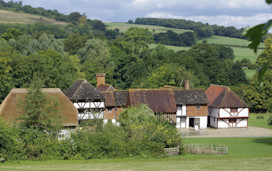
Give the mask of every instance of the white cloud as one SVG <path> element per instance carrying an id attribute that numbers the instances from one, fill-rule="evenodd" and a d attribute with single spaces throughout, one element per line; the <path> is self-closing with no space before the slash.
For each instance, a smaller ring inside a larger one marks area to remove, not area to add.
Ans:
<path id="1" fill-rule="evenodd" d="M 262 9 L 267 8 L 267 6 L 265 2 L 265 0 L 188 0 L 158 0 L 132 0 L 130 4 L 132 8 L 152 9 L 157 8 L 181 8 L 202 9 L 212 9 L 210 8 L 217 9 L 237 9 L 241 8 L 254 9 Z"/>
<path id="2" fill-rule="evenodd" d="M 158 12 L 154 12 L 149 14 L 145 17 L 160 18 L 167 18 L 184 19 L 188 20 L 199 21 L 205 23 L 221 25 L 228 26 L 245 27 L 250 26 L 264 22 L 271 18 L 271 14 L 263 13 L 258 14 L 251 16 L 246 17 L 242 16 L 221 15 L 211 16 L 176 16 L 171 14 L 171 13 Z"/>

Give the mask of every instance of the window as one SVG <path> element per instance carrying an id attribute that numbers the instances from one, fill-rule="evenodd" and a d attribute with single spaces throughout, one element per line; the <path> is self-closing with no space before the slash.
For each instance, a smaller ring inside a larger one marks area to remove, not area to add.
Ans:
<path id="1" fill-rule="evenodd" d="M 196 109 L 199 110 L 200 110 L 200 105 L 196 105 Z"/>
<path id="2" fill-rule="evenodd" d="M 230 120 L 229 118 L 229 123 L 236 123 L 236 119 L 231 118 Z"/>
<path id="3" fill-rule="evenodd" d="M 112 113 L 112 108 L 108 108 L 108 113 Z"/>
<path id="4" fill-rule="evenodd" d="M 182 123 L 186 122 L 186 118 L 185 117 L 181 117 L 181 122 L 184 122 Z"/>
<path id="5" fill-rule="evenodd" d="M 238 112 L 238 108 L 231 108 L 230 111 L 232 113 L 237 113 Z"/>

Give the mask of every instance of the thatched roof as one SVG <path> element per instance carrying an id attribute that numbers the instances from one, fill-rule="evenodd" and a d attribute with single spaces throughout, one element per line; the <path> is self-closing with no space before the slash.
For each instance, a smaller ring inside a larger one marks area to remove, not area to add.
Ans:
<path id="1" fill-rule="evenodd" d="M 117 91 L 113 91 L 113 93 L 115 101 L 117 107 L 125 107 L 127 106 L 128 92 L 127 90 L 119 90 Z"/>
<path id="2" fill-rule="evenodd" d="M 113 91 L 114 89 L 115 88 L 111 85 L 107 84 L 100 84 L 98 88 L 97 89 L 97 90 L 102 92 L 105 91 Z"/>
<path id="3" fill-rule="evenodd" d="M 207 97 L 209 102 L 208 106 L 214 107 L 217 108 L 237 108 L 242 107 L 240 108 L 248 107 L 248 105 L 237 96 L 230 88 L 225 86 L 215 85 L 212 84 L 206 91 Z"/>
<path id="4" fill-rule="evenodd" d="M 70 100 L 75 101 L 96 100 L 104 100 L 104 96 L 95 88 L 89 83 L 85 80 L 81 79 L 75 82 L 66 90 L 65 94 Z"/>
<path id="5" fill-rule="evenodd" d="M 133 106 L 137 106 L 140 104 L 146 104 L 152 109 L 154 113 L 176 113 L 177 110 L 175 101 L 173 93 L 174 92 L 170 89 L 130 89 L 129 92 L 129 105 Z"/>
<path id="6" fill-rule="evenodd" d="M 197 89 L 187 89 L 189 90 L 181 89 L 173 89 L 176 103 L 178 105 L 203 105 L 208 104 L 208 101 L 206 95 L 205 90 Z"/>
<path id="7" fill-rule="evenodd" d="M 108 107 L 112 107 L 116 106 L 115 101 L 113 94 L 113 92 L 111 91 L 105 92 L 107 91 L 101 93 L 104 95 L 105 99 L 105 106 Z"/>
<path id="8" fill-rule="evenodd" d="M 0 117 L 7 121 L 7 122 L 12 122 L 22 114 L 18 108 L 18 103 L 19 99 L 22 99 L 22 101 L 27 93 L 27 89 L 23 88 L 15 88 L 11 90 L 11 91 L 4 100 L 2 104 L 0 106 Z M 43 92 L 50 96 L 54 96 L 54 97 L 58 98 L 61 105 L 61 109 L 63 109 L 63 126 L 76 126 L 78 125 L 77 114 L 77 110 L 74 106 L 72 102 L 67 98 L 59 88 L 43 88 L 42 91 Z"/>

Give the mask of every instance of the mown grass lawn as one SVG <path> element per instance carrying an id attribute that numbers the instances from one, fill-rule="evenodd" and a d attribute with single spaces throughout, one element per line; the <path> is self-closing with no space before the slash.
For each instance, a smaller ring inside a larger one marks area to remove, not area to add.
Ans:
<path id="1" fill-rule="evenodd" d="M 265 128 L 272 129 L 272 126 L 267 124 L 268 117 L 269 118 L 272 114 L 272 113 L 264 114 L 262 114 L 250 113 L 248 123 L 249 126 L 252 126 Z M 257 116 L 262 116 L 265 118 L 263 119 L 257 119 Z M 272 152 L 272 149 L 271 150 Z"/>
<path id="2" fill-rule="evenodd" d="M 113 171 L 118 170 L 152 170 L 156 171 L 161 170 L 228 170 L 271 170 L 272 154 L 272 138 L 191 138 L 183 139 L 183 143 L 199 143 L 212 144 L 227 145 L 229 149 L 229 155 L 192 155 L 188 154 L 174 157 L 156 158 L 136 158 L 114 159 L 102 159 L 86 160 L 64 161 L 25 161 L 5 163 L 6 164 L 0 164 L 0 170 L 42 170 L 109 170 Z"/>

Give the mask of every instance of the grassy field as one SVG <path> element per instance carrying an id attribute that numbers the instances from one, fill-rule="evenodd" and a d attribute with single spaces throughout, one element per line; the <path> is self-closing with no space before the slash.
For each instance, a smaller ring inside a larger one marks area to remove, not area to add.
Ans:
<path id="1" fill-rule="evenodd" d="M 229 154 L 227 155 L 216 156 L 212 155 L 185 155 L 173 157 L 159 158 L 136 158 L 114 159 L 103 159 L 72 161 L 23 161 L 10 163 L 0 164 L 0 170 L 10 171 L 11 170 L 113 170 L 111 171 L 120 170 L 155 170 L 153 171 L 162 170 L 233 170 L 271 170 L 272 154 L 272 138 L 193 138 L 189 139 L 184 139 L 183 142 L 188 144 L 193 143 L 199 143 L 212 144 L 227 145 L 229 149 Z"/>
<path id="2" fill-rule="evenodd" d="M 0 23 L 12 23 L 29 24 L 33 24 L 39 22 L 46 24 L 55 25 L 63 25 L 63 26 L 67 25 L 67 23 L 59 21 L 57 21 L 53 19 L 48 19 L 48 18 L 35 15 L 28 14 L 22 13 L 13 12 L 13 11 L 0 10 Z"/>
<path id="3" fill-rule="evenodd" d="M 117 28 L 121 31 L 119 32 L 124 32 L 128 30 L 128 28 L 133 27 L 146 28 L 150 31 L 154 33 L 158 33 L 167 32 L 169 30 L 171 30 L 179 34 L 182 33 L 186 32 L 190 32 L 193 30 L 181 29 L 170 28 L 159 26 L 146 25 L 134 24 L 123 23 L 119 23 L 115 22 L 117 23 L 106 22 L 105 24 L 107 25 L 109 29 L 115 29 Z"/>
<path id="4" fill-rule="evenodd" d="M 253 78 L 253 77 L 257 71 L 255 70 L 249 69 L 245 69 L 244 71 L 245 73 L 247 78 L 249 79 Z"/>
<path id="5" fill-rule="evenodd" d="M 211 36 L 211 37 L 199 40 L 199 43 L 203 43 L 201 42 L 205 40 L 208 42 L 206 43 L 213 44 L 219 44 L 233 46 L 242 46 L 247 47 L 248 45 L 248 40 L 235 38 L 228 37 L 215 35 L 213 36 Z M 259 47 L 262 48 L 264 48 L 264 43 L 261 43 Z"/>
<path id="6" fill-rule="evenodd" d="M 236 47 L 232 47 L 233 51 L 234 49 L 235 60 L 243 60 L 241 59 L 245 58 L 249 59 L 252 63 L 255 63 L 258 57 L 263 51 L 263 49 L 259 49 L 257 52 L 257 54 L 254 53 L 252 49 L 246 48 Z"/>
<path id="7" fill-rule="evenodd" d="M 272 126 L 267 125 L 267 121 L 270 116 L 271 114 L 272 116 L 272 113 L 266 114 L 262 114 L 250 113 L 249 121 L 248 122 L 249 126 L 263 127 L 264 128 L 272 129 Z M 262 116 L 265 118 L 263 119 L 256 119 L 257 116 Z M 272 152 L 272 149 L 271 150 Z"/>

